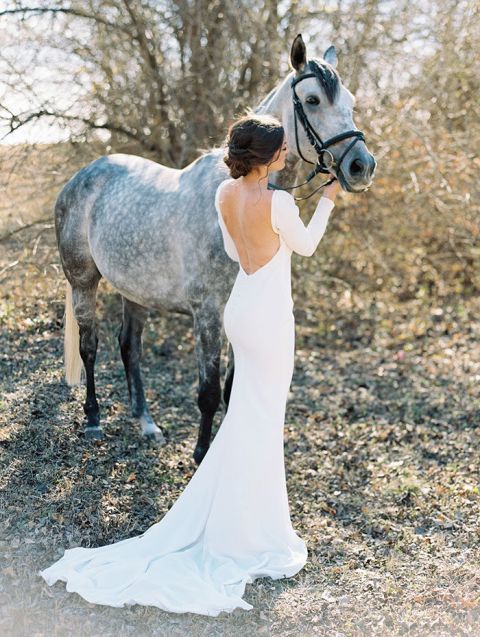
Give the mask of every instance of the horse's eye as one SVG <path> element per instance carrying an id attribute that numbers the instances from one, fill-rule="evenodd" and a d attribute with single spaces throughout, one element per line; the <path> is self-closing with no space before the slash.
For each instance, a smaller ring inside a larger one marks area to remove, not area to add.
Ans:
<path id="1" fill-rule="evenodd" d="M 305 99 L 306 103 L 314 105 L 318 105 L 320 102 L 320 100 L 315 96 L 310 96 Z"/>

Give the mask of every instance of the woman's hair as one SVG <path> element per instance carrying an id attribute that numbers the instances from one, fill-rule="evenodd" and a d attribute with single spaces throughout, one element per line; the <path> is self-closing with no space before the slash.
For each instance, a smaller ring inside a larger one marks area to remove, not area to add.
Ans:
<path id="1" fill-rule="evenodd" d="M 269 165 L 274 159 L 275 154 L 280 148 L 284 139 L 284 129 L 280 121 L 271 115 L 262 115 L 248 114 L 239 118 L 230 126 L 224 143 L 227 151 L 223 159 L 230 170 L 230 175 L 234 179 L 247 175 L 253 167 L 261 165 Z"/>

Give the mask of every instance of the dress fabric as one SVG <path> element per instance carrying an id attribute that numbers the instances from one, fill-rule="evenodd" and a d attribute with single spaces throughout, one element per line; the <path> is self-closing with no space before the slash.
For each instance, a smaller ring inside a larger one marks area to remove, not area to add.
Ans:
<path id="1" fill-rule="evenodd" d="M 276 190 L 272 194 L 271 215 L 272 228 L 279 236 L 279 250 L 266 264 L 251 274 L 245 272 L 240 263 L 238 253 L 221 214 L 219 201 L 223 181 L 216 191 L 215 202 L 225 250 L 228 256 L 239 263 L 239 270 L 223 313 L 224 330 L 234 352 L 235 370 L 227 413 L 203 460 L 174 504 L 161 519 L 141 535 L 96 548 L 79 547 L 65 550 L 63 557 L 39 574 L 50 586 L 58 580 L 66 581 L 66 591 L 76 592 L 89 602 L 117 607 L 129 604 L 151 605 L 170 612 L 213 616 L 239 608 L 249 610 L 254 607 L 242 598 L 246 584 L 266 575 L 274 579 L 294 576 L 307 561 L 307 546 L 292 527 L 287 494 L 283 439 L 286 404 L 294 367 L 294 320 L 290 272 L 292 250 L 308 256 L 312 254 L 325 231 L 333 202 L 322 196 L 308 227 L 304 226 L 293 198 L 288 192 Z"/>

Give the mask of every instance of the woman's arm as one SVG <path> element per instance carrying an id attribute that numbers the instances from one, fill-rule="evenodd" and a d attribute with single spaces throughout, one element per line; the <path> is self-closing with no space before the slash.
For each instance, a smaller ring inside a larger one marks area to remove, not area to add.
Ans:
<path id="1" fill-rule="evenodd" d="M 335 204 L 332 199 L 324 195 L 320 199 L 309 223 L 306 227 L 300 217 L 300 212 L 292 195 L 285 191 L 277 191 L 282 194 L 276 198 L 272 216 L 274 229 L 283 239 L 290 249 L 303 256 L 312 256 L 325 232 L 331 212 Z"/>

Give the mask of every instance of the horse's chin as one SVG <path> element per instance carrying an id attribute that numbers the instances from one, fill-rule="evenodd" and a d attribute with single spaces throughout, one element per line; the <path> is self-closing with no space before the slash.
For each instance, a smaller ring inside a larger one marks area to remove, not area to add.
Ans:
<path id="1" fill-rule="evenodd" d="M 343 190 L 352 193 L 359 193 L 367 191 L 373 183 L 372 179 L 369 180 L 368 183 L 356 184 L 350 184 L 345 178 L 342 172 L 340 171 L 336 176 Z"/>

